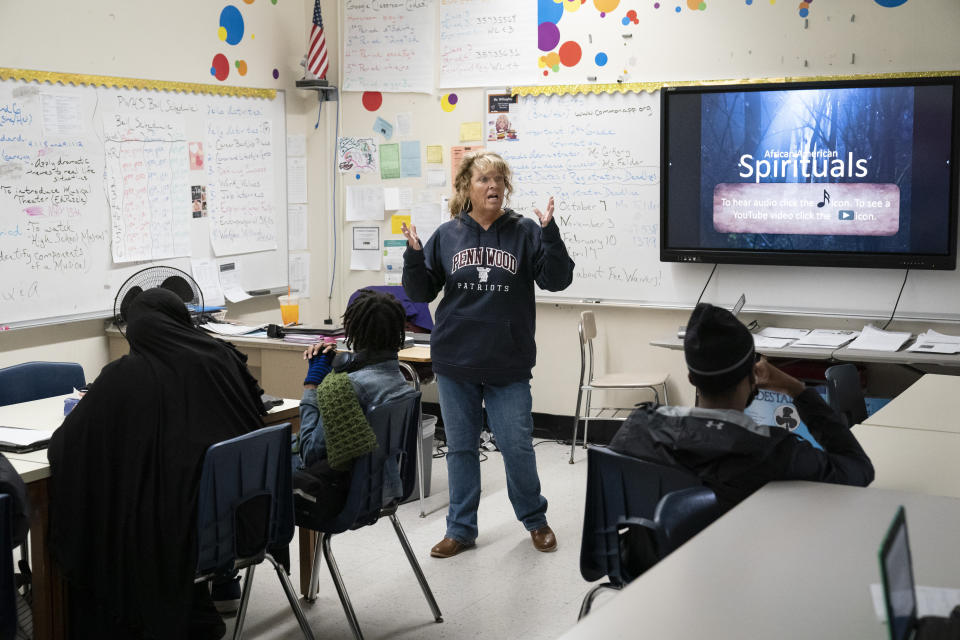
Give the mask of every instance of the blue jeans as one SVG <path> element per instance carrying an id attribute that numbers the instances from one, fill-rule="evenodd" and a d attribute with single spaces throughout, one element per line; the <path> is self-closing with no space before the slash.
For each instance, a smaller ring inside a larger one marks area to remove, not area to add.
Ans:
<path id="1" fill-rule="evenodd" d="M 517 518 L 529 532 L 546 525 L 547 500 L 542 496 L 532 441 L 533 423 L 530 385 L 528 380 L 502 385 L 463 382 L 441 375 L 437 376 L 440 403 L 447 443 L 447 462 L 450 504 L 448 512 L 446 536 L 464 543 L 473 543 L 478 535 L 477 516 L 481 486 L 479 450 L 483 405 L 485 405 L 491 428 L 504 460 L 508 494 Z"/>

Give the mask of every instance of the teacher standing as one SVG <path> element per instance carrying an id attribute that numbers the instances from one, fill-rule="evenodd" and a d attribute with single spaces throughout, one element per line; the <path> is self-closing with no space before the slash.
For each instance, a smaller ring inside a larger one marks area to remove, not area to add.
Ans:
<path id="1" fill-rule="evenodd" d="M 445 293 L 436 312 L 436 326 L 431 338 L 431 360 L 436 377 L 448 449 L 446 454 L 450 500 L 445 537 L 430 551 L 433 557 L 448 558 L 474 546 L 478 534 L 477 515 L 481 481 L 479 447 L 484 405 L 505 466 L 508 494 L 517 518 L 530 533 L 535 549 L 546 552 L 556 550 L 557 540 L 546 519 L 547 501 L 542 495 L 532 443 L 533 426 L 530 381 L 536 358 L 534 283 L 548 291 L 561 291 L 571 283 L 574 267 L 553 217 L 554 203 L 551 197 L 544 213 L 534 209 L 540 224 L 504 206 L 512 191 L 510 168 L 501 156 L 486 150 L 464 156 L 454 182 L 454 194 L 450 202 L 451 220 L 441 225 L 423 247 L 414 227 L 402 226 L 409 245 L 404 254 L 403 286 L 410 300 L 430 303 L 442 289 Z"/>

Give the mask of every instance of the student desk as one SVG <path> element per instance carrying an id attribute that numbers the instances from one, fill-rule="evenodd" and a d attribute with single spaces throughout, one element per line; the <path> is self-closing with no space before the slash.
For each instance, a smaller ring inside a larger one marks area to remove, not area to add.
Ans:
<path id="1" fill-rule="evenodd" d="M 941 354 L 905 351 L 906 347 L 913 343 L 909 341 L 900 351 L 892 352 L 852 349 L 847 347 L 833 348 L 807 347 L 757 348 L 757 352 L 770 357 L 782 359 L 798 359 L 824 361 L 895 364 L 914 367 L 927 366 L 952 367 L 960 367 L 960 354 Z M 683 350 L 683 340 L 674 336 L 652 340 L 649 345 L 676 350 Z"/>
<path id="2" fill-rule="evenodd" d="M 656 638 L 709 638 L 716 640 L 754 638 L 800 639 L 817 638 L 886 638 L 887 631 L 874 612 L 869 585 L 880 582 L 878 549 L 898 506 L 905 504 L 916 584 L 960 588 L 960 554 L 956 554 L 956 539 L 960 526 L 960 500 L 906 492 L 805 482 L 773 482 L 764 487 L 618 593 L 561 637 L 565 640 Z"/>
<path id="3" fill-rule="evenodd" d="M 4 453 L 24 480 L 32 508 L 30 527 L 30 559 L 33 583 L 34 640 L 66 639 L 66 627 L 63 584 L 60 575 L 51 562 L 47 541 L 49 526 L 49 483 L 50 471 L 46 449 L 25 453 Z M 0 407 L 0 425 L 55 430 L 62 424 L 64 395 Z M 289 421 L 294 432 L 299 431 L 299 401 L 285 399 L 283 404 L 272 409 L 263 419 L 265 426 Z M 302 590 L 308 588 L 302 584 Z"/>
<path id="4" fill-rule="evenodd" d="M 955 471 L 960 456 L 960 376 L 925 374 L 888 404 L 866 419 L 864 423 L 855 427 L 853 431 L 873 462 L 876 472 L 875 487 L 902 489 L 956 497 L 960 497 L 960 475 Z"/>
<path id="5" fill-rule="evenodd" d="M 266 393 L 282 398 L 299 398 L 302 394 L 302 382 L 306 372 L 306 364 L 302 355 L 308 345 L 297 343 L 286 342 L 281 339 L 259 338 L 240 336 L 218 336 L 210 333 L 211 336 L 229 342 L 247 356 L 247 366 Z M 129 346 L 124 336 L 112 326 L 105 331 L 108 338 L 109 356 L 111 361 L 128 354 Z"/>

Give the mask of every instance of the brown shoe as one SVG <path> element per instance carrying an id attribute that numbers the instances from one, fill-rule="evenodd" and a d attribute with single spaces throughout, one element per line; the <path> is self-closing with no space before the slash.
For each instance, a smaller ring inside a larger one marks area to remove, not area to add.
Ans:
<path id="1" fill-rule="evenodd" d="M 557 548 L 557 541 L 554 533 L 548 525 L 544 526 L 530 532 L 533 544 L 538 551 L 545 552 L 554 552 Z"/>
<path id="2" fill-rule="evenodd" d="M 445 537 L 444 539 L 434 546 L 431 550 L 430 555 L 436 558 L 449 558 L 475 546 L 475 543 L 463 543 L 454 539 Z"/>

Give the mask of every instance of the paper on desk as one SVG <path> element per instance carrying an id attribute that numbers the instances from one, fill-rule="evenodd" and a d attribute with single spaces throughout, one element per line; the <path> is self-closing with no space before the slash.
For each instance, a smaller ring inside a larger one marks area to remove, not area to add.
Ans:
<path id="1" fill-rule="evenodd" d="M 951 354 L 960 353 L 960 336 L 947 335 L 931 330 L 929 330 L 924 333 L 919 335 L 915 343 L 908 348 L 907 351 Z"/>
<path id="2" fill-rule="evenodd" d="M 917 617 L 930 616 L 930 615 L 948 617 L 954 606 L 960 605 L 960 589 L 931 587 L 930 586 L 916 585 Z M 882 585 L 874 583 L 869 586 L 875 612 L 880 621 L 886 622 L 886 612 Z"/>
<path id="3" fill-rule="evenodd" d="M 793 343 L 793 346 L 816 347 L 839 347 L 849 342 L 857 337 L 860 332 L 852 330 L 837 330 L 817 329 L 811 331 Z"/>
<path id="4" fill-rule="evenodd" d="M 872 325 L 866 325 L 858 337 L 848 345 L 848 349 L 872 350 L 877 351 L 894 352 L 898 351 L 911 336 L 911 332 L 889 332 L 878 329 Z"/>
<path id="5" fill-rule="evenodd" d="M 793 338 L 779 338 L 763 336 L 758 334 L 753 334 L 755 348 L 772 349 L 779 349 L 784 347 L 793 342 Z"/>
<path id="6" fill-rule="evenodd" d="M 44 441 L 48 441 L 52 436 L 54 430 L 44 430 L 24 428 L 8 427 L 0 426 L 0 443 L 15 447 L 21 447 L 36 444 Z"/>
<path id="7" fill-rule="evenodd" d="M 252 334 L 261 330 L 268 325 L 264 324 L 254 326 L 226 323 L 201 323 L 200 328 L 219 335 L 236 336 Z"/>
<path id="8" fill-rule="evenodd" d="M 799 329 L 772 327 L 766 327 L 755 334 L 763 337 L 772 338 L 780 338 L 797 339 L 806 336 L 810 331 L 806 329 Z"/>

